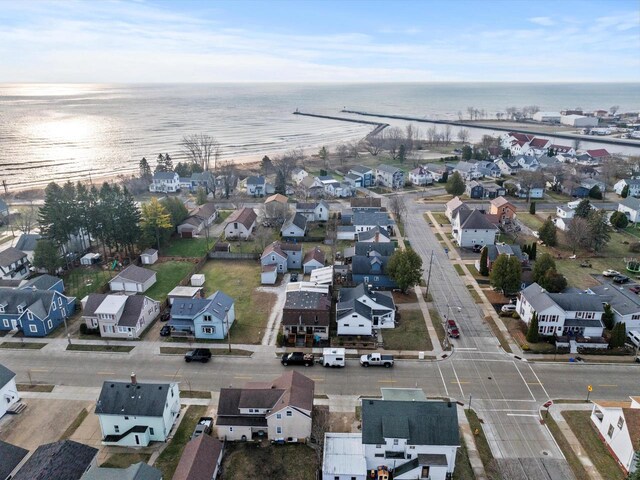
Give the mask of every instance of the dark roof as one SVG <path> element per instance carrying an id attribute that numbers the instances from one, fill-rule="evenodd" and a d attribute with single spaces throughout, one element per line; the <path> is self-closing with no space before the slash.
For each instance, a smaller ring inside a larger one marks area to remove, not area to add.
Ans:
<path id="1" fill-rule="evenodd" d="M 628 197 L 622 200 L 619 204 L 633 210 L 640 210 L 640 199 L 634 197 L 628 196 Z"/>
<path id="2" fill-rule="evenodd" d="M 246 180 L 246 184 L 249 185 L 261 185 L 265 183 L 266 181 L 265 177 L 261 176 L 248 176 Z"/>
<path id="3" fill-rule="evenodd" d="M 107 294 L 92 293 L 88 295 L 88 296 L 82 312 L 82 316 L 90 317 L 95 315 L 95 311 L 100 305 L 107 297 Z"/>
<path id="4" fill-rule="evenodd" d="M 223 445 L 221 441 L 209 435 L 201 435 L 186 444 L 179 462 L 174 474 L 171 480 L 210 480 L 212 479 L 223 450 Z"/>
<path id="5" fill-rule="evenodd" d="M 28 450 L 22 448 L 0 440 L 0 459 L 2 460 L 0 463 L 0 479 L 6 479 L 28 453 Z M 2 385 L 1 381 L 0 385 Z"/>
<path id="6" fill-rule="evenodd" d="M 136 266 L 137 265 L 130 265 L 110 281 L 111 282 L 117 279 L 120 280 L 125 279 L 123 280 L 131 281 L 137 283 L 144 283 L 154 276 L 156 272 L 152 270 Z"/>
<path id="7" fill-rule="evenodd" d="M 455 403 L 439 401 L 404 401 L 372 400 L 364 399 L 362 403 L 362 444 L 385 444 L 385 438 L 405 438 L 409 445 L 446 445 L 455 446 L 460 445 L 457 412 Z"/>
<path id="8" fill-rule="evenodd" d="M 393 225 L 393 221 L 386 212 L 374 211 L 354 211 L 352 221 L 353 226 L 362 225 L 385 226 Z"/>
<path id="9" fill-rule="evenodd" d="M 234 211 L 227 219 L 226 225 L 236 222 L 240 223 L 248 229 L 252 226 L 255 221 L 257 216 L 254 210 L 246 207 L 239 210 Z"/>
<path id="10" fill-rule="evenodd" d="M 377 262 L 381 262 L 381 274 L 385 275 L 384 274 L 385 268 L 388 261 L 389 257 L 384 256 L 380 257 L 371 257 L 363 255 L 354 255 L 352 258 L 352 273 L 357 274 L 367 274 L 371 273 L 372 269 L 372 265 Z"/>
<path id="11" fill-rule="evenodd" d="M 214 203 L 205 203 L 198 208 L 193 214 L 193 216 L 200 218 L 204 220 L 209 219 L 217 210 L 217 209 Z"/>
<path id="12" fill-rule="evenodd" d="M 305 291 L 290 291 L 286 293 L 286 299 L 284 307 L 284 310 L 321 310 L 325 311 L 329 309 L 330 305 L 330 299 L 326 293 Z"/>
<path id="13" fill-rule="evenodd" d="M 317 261 L 318 263 L 325 264 L 325 254 L 320 248 L 316 246 L 316 247 L 308 251 L 305 255 L 303 261 L 303 265 L 313 260 Z"/>
<path id="14" fill-rule="evenodd" d="M 586 311 L 603 312 L 604 310 L 603 303 L 606 303 L 606 297 L 602 297 L 598 295 L 591 295 L 583 293 L 576 294 L 574 293 L 548 293 L 549 297 L 561 308 L 566 311 Z"/>
<path id="15" fill-rule="evenodd" d="M 524 258 L 521 249 L 519 245 L 513 245 L 505 244 L 497 245 L 491 244 L 484 247 L 488 249 L 487 250 L 488 259 L 492 262 L 496 260 L 500 254 L 505 254 L 510 256 L 514 256 L 522 262 Z"/>
<path id="16" fill-rule="evenodd" d="M 602 321 L 597 319 L 566 319 L 564 323 L 564 327 L 603 327 Z"/>
<path id="17" fill-rule="evenodd" d="M 280 242 L 280 246 L 283 252 L 294 251 L 298 251 L 302 252 L 302 244 L 298 243 L 286 242 Z"/>
<path id="18" fill-rule="evenodd" d="M 305 230 L 307 225 L 307 217 L 297 211 L 296 213 L 291 216 L 284 224 L 282 228 L 283 231 L 287 229 L 292 224 L 296 226 L 301 230 Z"/>
<path id="19" fill-rule="evenodd" d="M 92 468 L 83 476 L 81 480 L 162 480 L 163 476 L 161 471 L 142 462 L 138 462 L 138 463 L 131 465 L 127 468 L 116 468 L 96 467 Z"/>
<path id="20" fill-rule="evenodd" d="M 384 307 L 388 310 L 395 310 L 395 304 L 391 295 L 389 292 L 378 291 L 374 294 L 369 293 L 363 284 L 360 284 L 353 288 L 341 288 L 339 295 L 339 301 L 336 307 L 339 318 L 349 315 L 354 311 L 367 318 L 372 319 L 374 313 L 381 313 L 386 311 L 381 309 L 373 310 L 374 303 L 380 306 Z M 357 300 L 364 295 L 373 303 L 368 304 L 366 298 L 364 302 Z"/>
<path id="21" fill-rule="evenodd" d="M 129 382 L 104 381 L 102 389 L 95 410 L 95 414 L 150 416 L 162 416 L 164 411 L 169 391 L 172 385 L 168 383 L 159 384 L 157 383 L 141 383 L 133 384 Z"/>
<path id="22" fill-rule="evenodd" d="M 42 238 L 40 234 L 22 234 L 16 243 L 15 248 L 22 251 L 34 251 L 38 241 Z"/>
<path id="23" fill-rule="evenodd" d="M 39 446 L 33 454 L 20 469 L 12 480 L 79 480 L 92 463 L 98 452 L 96 448 L 69 440 L 64 440 Z"/>
<path id="24" fill-rule="evenodd" d="M 58 283 L 63 280 L 59 278 L 51 275 L 45 274 L 31 279 L 24 284 L 19 288 L 24 289 L 32 289 L 34 286 L 36 290 L 48 290 Z"/>
<path id="25" fill-rule="evenodd" d="M 136 325 L 143 309 L 146 297 L 143 295 L 129 295 L 127 298 L 123 312 L 117 324 L 119 326 L 132 327 Z"/>
<path id="26" fill-rule="evenodd" d="M 378 171 L 382 171 L 382 172 L 394 174 L 398 172 L 403 173 L 404 173 L 402 170 L 397 167 L 392 166 L 385 164 L 381 164 L 376 167 L 377 172 Z"/>
<path id="27" fill-rule="evenodd" d="M 486 215 L 479 210 L 460 210 L 459 214 L 460 216 L 460 229 L 474 229 L 495 230 L 499 229 L 486 217 Z"/>
<path id="28" fill-rule="evenodd" d="M 360 165 L 358 165 L 350 167 L 350 171 L 356 172 L 362 174 L 364 174 L 372 172 L 372 169 L 369 167 L 364 166 Z"/>
<path id="29" fill-rule="evenodd" d="M 28 309 L 40 319 L 44 319 L 47 315 L 56 292 L 52 291 L 34 290 L 30 289 L 26 290 L 0 289 L 0 304 L 5 304 L 5 313 L 19 315 L 17 306 L 23 305 L 24 309 Z"/>
<path id="30" fill-rule="evenodd" d="M 7 266 L 13 263 L 18 261 L 23 258 L 26 257 L 26 253 L 13 247 L 10 247 L 0 252 L 0 266 Z"/>
<path id="31" fill-rule="evenodd" d="M 364 241 L 375 239 L 380 235 L 388 239 L 390 236 L 387 230 L 378 226 L 377 226 L 365 232 L 360 232 L 356 234 L 357 238 L 357 241 L 361 242 Z"/>

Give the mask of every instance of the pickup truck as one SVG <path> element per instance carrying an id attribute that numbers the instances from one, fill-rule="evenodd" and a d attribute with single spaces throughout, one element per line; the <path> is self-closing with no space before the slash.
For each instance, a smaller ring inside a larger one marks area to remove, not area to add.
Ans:
<path id="1" fill-rule="evenodd" d="M 373 354 L 363 355 L 360 358 L 360 364 L 365 367 L 374 366 L 383 366 L 386 368 L 391 368 L 394 364 L 394 357 L 391 355 L 385 355 L 378 353 L 371 353 Z"/>
<path id="2" fill-rule="evenodd" d="M 206 348 L 197 348 L 193 350 L 186 353 L 184 358 L 187 363 L 189 363 L 192 361 L 200 361 L 204 363 L 208 362 L 211 358 L 212 355 L 210 350 Z"/>
<path id="3" fill-rule="evenodd" d="M 213 417 L 201 417 L 198 422 L 192 434 L 191 439 L 194 439 L 198 437 L 203 434 L 210 434 L 212 430 L 213 421 Z"/>
<path id="4" fill-rule="evenodd" d="M 303 352 L 290 352 L 282 355 L 281 362 L 283 366 L 291 365 L 295 365 L 314 366 L 314 354 L 307 354 Z"/>

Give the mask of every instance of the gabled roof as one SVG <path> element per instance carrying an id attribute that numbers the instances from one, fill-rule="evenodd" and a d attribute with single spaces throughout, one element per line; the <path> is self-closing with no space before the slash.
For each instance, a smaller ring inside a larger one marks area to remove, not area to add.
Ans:
<path id="1" fill-rule="evenodd" d="M 223 445 L 221 441 L 209 435 L 200 435 L 186 444 L 179 462 L 174 474 L 171 480 L 211 480 L 217 467 L 218 461 L 222 453 Z"/>
<path id="2" fill-rule="evenodd" d="M 380 226 L 376 226 L 368 231 L 363 232 L 359 232 L 356 234 L 358 242 L 366 242 L 370 240 L 377 239 L 381 236 L 389 240 L 390 236 L 388 233 L 387 229 L 378 227 Z"/>
<path id="3" fill-rule="evenodd" d="M 105 381 L 102 388 L 95 410 L 96 415 L 104 414 L 121 416 L 125 415 L 158 417 L 163 415 L 169 392 L 172 386 L 170 383 L 142 383 L 138 382 L 134 384 L 127 382 Z"/>
<path id="4" fill-rule="evenodd" d="M 502 196 L 495 198 L 490 201 L 491 205 L 492 205 L 498 208 L 502 207 L 506 205 L 509 205 L 513 207 L 513 204 L 503 196 Z"/>
<path id="5" fill-rule="evenodd" d="M 22 448 L 0 440 L 0 459 L 2 460 L 0 463 L 0 479 L 6 479 L 11 473 L 20 463 L 22 460 L 29 452 L 28 450 Z M 0 387 L 2 384 L 0 381 Z"/>
<path id="6" fill-rule="evenodd" d="M 310 291 L 287 291 L 284 310 L 298 310 L 321 311 L 329 311 L 331 303 L 330 299 L 326 293 Z"/>
<path id="7" fill-rule="evenodd" d="M 491 262 L 495 261 L 499 255 L 504 254 L 510 256 L 514 256 L 521 261 L 524 259 L 523 254 L 519 245 L 512 245 L 506 244 L 496 245 L 490 244 L 492 245 L 486 245 L 488 258 Z"/>
<path id="8" fill-rule="evenodd" d="M 86 474 L 82 476 L 81 480 L 162 480 L 162 473 L 161 471 L 142 462 L 139 462 L 126 468 L 117 468 L 95 467 L 90 469 Z M 204 435 L 210 438 L 208 435 Z"/>
<path id="9" fill-rule="evenodd" d="M 457 196 L 456 196 L 446 203 L 445 206 L 447 210 L 452 210 L 452 211 L 464 204 L 463 203 L 462 200 Z"/>
<path id="10" fill-rule="evenodd" d="M 22 234 L 16 243 L 15 248 L 24 252 L 29 251 L 35 251 L 36 246 L 38 241 L 43 237 L 38 234 Z"/>
<path id="11" fill-rule="evenodd" d="M 152 278 L 156 273 L 155 271 L 134 265 L 130 265 L 124 270 L 120 272 L 117 276 L 113 278 L 110 282 L 116 281 L 122 281 L 124 280 L 142 284 Z"/>
<path id="12" fill-rule="evenodd" d="M 360 165 L 355 165 L 357 166 L 351 166 L 350 171 L 356 172 L 362 174 L 372 173 L 372 168 Z"/>
<path id="13" fill-rule="evenodd" d="M 547 139 L 542 138 L 536 137 L 530 141 L 529 145 L 534 148 L 544 148 L 551 142 Z"/>
<path id="14" fill-rule="evenodd" d="M 245 207 L 241 209 L 234 211 L 227 219 L 226 225 L 237 222 L 243 225 L 248 229 L 253 225 L 257 218 L 257 216 L 254 210 L 250 208 Z"/>
<path id="15" fill-rule="evenodd" d="M 594 149 L 590 150 L 585 151 L 590 157 L 595 158 L 599 158 L 606 157 L 610 156 L 610 153 L 605 149 Z"/>
<path id="16" fill-rule="evenodd" d="M 37 277 L 30 279 L 19 288 L 23 290 L 29 289 L 44 290 L 48 290 L 63 280 L 58 277 L 52 276 L 53 275 L 44 274 Z"/>
<path id="17" fill-rule="evenodd" d="M 316 246 L 316 247 L 308 251 L 305 255 L 302 263 L 304 265 L 313 260 L 323 265 L 324 265 L 325 261 L 325 255 L 322 249 Z"/>
<path id="18" fill-rule="evenodd" d="M 368 256 L 372 254 L 376 254 L 380 256 L 386 257 L 391 256 L 394 252 L 396 248 L 395 244 L 392 242 L 383 243 L 361 242 L 356 242 L 354 246 L 354 254 L 359 255 Z"/>
<path id="19" fill-rule="evenodd" d="M 356 226 L 361 225 L 369 226 L 368 225 L 387 227 L 394 224 L 394 223 L 386 212 L 374 211 L 368 211 L 354 211 L 352 219 L 352 225 Z"/>
<path id="20" fill-rule="evenodd" d="M 69 440 L 64 440 L 39 446 L 13 478 L 13 480 L 50 480 L 54 479 L 79 480 L 91 464 L 99 451 L 95 448 Z"/>
<path id="21" fill-rule="evenodd" d="M 209 219 L 215 212 L 216 214 L 217 209 L 214 203 L 209 202 L 199 206 L 197 210 L 194 212 L 193 216 L 203 219 Z"/>
<path id="22" fill-rule="evenodd" d="M 486 215 L 479 210 L 461 210 L 457 213 L 460 217 L 460 229 L 472 229 L 495 230 L 499 230 L 486 216 Z"/>
<path id="23" fill-rule="evenodd" d="M 10 314 L 20 314 L 17 307 L 23 304 L 24 310 L 28 309 L 40 319 L 45 319 L 53 299 L 57 292 L 51 291 L 34 290 L 30 289 L 26 290 L 4 289 L 0 289 L 0 304 L 5 304 L 5 313 Z"/>
<path id="24" fill-rule="evenodd" d="M 263 258 L 274 253 L 283 258 L 284 259 L 285 259 L 289 256 L 284 252 L 282 251 L 280 242 L 276 241 L 266 247 L 261 256 L 261 258 Z"/>
<path id="25" fill-rule="evenodd" d="M 640 199 L 634 197 L 628 196 L 628 197 L 622 200 L 619 204 L 633 210 L 640 210 Z"/>
<path id="26" fill-rule="evenodd" d="M 246 184 L 249 185 L 261 185 L 266 183 L 266 181 L 265 177 L 261 176 L 248 176 L 246 180 Z"/>
<path id="27" fill-rule="evenodd" d="M 283 225 L 280 231 L 284 231 L 292 225 L 294 225 L 301 230 L 306 230 L 308 218 L 301 213 L 297 212 L 287 219 Z"/>
<path id="28" fill-rule="evenodd" d="M 24 252 L 13 247 L 10 247 L 0 252 L 0 266 L 7 266 L 24 258 L 27 256 Z"/>
<path id="29" fill-rule="evenodd" d="M 403 173 L 402 170 L 397 167 L 392 166 L 385 164 L 381 164 L 376 167 L 376 171 L 381 171 L 387 173 L 393 174 L 398 173 Z"/>
<path id="30" fill-rule="evenodd" d="M 339 296 L 339 300 L 336 306 L 337 316 L 341 318 L 354 312 L 358 312 L 366 318 L 372 319 L 374 313 L 380 313 L 384 311 L 395 311 L 395 304 L 391 295 L 389 292 L 376 291 L 374 295 L 368 291 L 362 283 L 357 286 L 352 288 L 341 288 Z"/>
<path id="31" fill-rule="evenodd" d="M 607 303 L 609 303 L 612 309 L 621 315 L 626 315 L 640 313 L 640 296 L 630 291 L 624 287 L 616 287 L 612 285 L 604 284 L 591 287 L 590 286 L 589 291 L 597 295 L 603 296 L 608 298 Z"/>
<path id="32" fill-rule="evenodd" d="M 275 202 L 283 204 L 287 204 L 288 203 L 288 199 L 287 197 L 283 195 L 278 193 L 270 196 L 266 198 L 265 203 L 264 201 L 265 204 Z"/>
<path id="33" fill-rule="evenodd" d="M 374 264 L 380 264 L 380 269 L 383 276 L 385 271 L 386 265 L 388 262 L 389 257 L 372 257 L 361 255 L 356 255 L 352 257 L 352 274 L 365 275 L 371 273 Z"/>
<path id="34" fill-rule="evenodd" d="M 172 172 L 158 172 L 153 175 L 153 180 L 172 180 L 177 176 L 176 172 L 170 171 Z"/>
<path id="35" fill-rule="evenodd" d="M 6 367 L 4 365 L 0 364 L 0 388 L 4 387 L 7 384 L 14 378 L 15 378 L 16 374 L 12 371 Z"/>

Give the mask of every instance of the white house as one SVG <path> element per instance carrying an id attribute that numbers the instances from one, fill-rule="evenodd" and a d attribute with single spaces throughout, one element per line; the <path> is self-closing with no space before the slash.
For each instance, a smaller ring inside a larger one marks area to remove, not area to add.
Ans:
<path id="1" fill-rule="evenodd" d="M 529 142 L 530 152 L 537 157 L 546 154 L 551 144 L 550 140 L 538 137 L 536 137 Z"/>
<path id="2" fill-rule="evenodd" d="M 303 179 L 309 175 L 307 171 L 305 169 L 301 168 L 295 168 L 292 173 L 291 175 L 293 180 L 296 184 L 300 184 L 303 180 Z"/>
<path id="3" fill-rule="evenodd" d="M 366 480 L 367 473 L 367 469 L 362 440 L 362 435 L 359 433 L 338 433 L 326 432 L 324 439 L 323 459 L 322 470 L 322 480 Z"/>
<path id="4" fill-rule="evenodd" d="M 435 182 L 439 181 L 446 175 L 448 175 L 451 169 L 447 165 L 441 164 L 435 164 L 429 163 L 431 164 L 425 164 L 423 167 L 432 177 Z"/>
<path id="5" fill-rule="evenodd" d="M 522 186 L 519 182 L 514 184 L 515 188 L 515 196 L 522 198 L 539 199 L 544 197 L 544 186 L 539 185 L 535 185 L 531 186 L 530 191 L 526 188 Z"/>
<path id="6" fill-rule="evenodd" d="M 297 238 L 305 236 L 307 231 L 307 218 L 300 213 L 295 213 L 286 220 L 281 228 L 281 235 L 284 237 L 295 237 Z"/>
<path id="7" fill-rule="evenodd" d="M 176 192 L 180 190 L 180 180 L 179 176 L 176 172 L 170 171 L 172 172 L 158 172 L 153 175 L 152 182 L 149 187 L 149 191 L 153 193 L 172 193 Z"/>
<path id="8" fill-rule="evenodd" d="M 434 183 L 434 179 L 430 172 L 420 166 L 409 172 L 409 180 L 413 185 L 420 186 L 430 185 Z"/>
<path id="9" fill-rule="evenodd" d="M 445 215 L 451 223 L 460 208 L 469 210 L 468 206 L 458 197 L 456 196 L 445 204 Z"/>
<path id="10" fill-rule="evenodd" d="M 124 292 L 128 294 L 135 293 L 143 293 L 156 283 L 156 272 L 152 270 L 136 266 L 137 265 L 130 265 L 115 277 L 109 281 L 110 290 L 116 292 Z"/>
<path id="11" fill-rule="evenodd" d="M 386 212 L 372 211 L 357 211 L 353 213 L 352 224 L 355 228 L 355 233 L 364 232 L 368 231 L 377 227 L 386 228 L 388 232 L 392 232 L 394 223 Z"/>
<path id="12" fill-rule="evenodd" d="M 390 235 L 387 229 L 377 226 L 365 232 L 358 232 L 355 239 L 357 242 L 376 243 L 390 243 L 391 241 Z"/>
<path id="13" fill-rule="evenodd" d="M 277 269 L 277 265 L 273 264 L 267 265 L 262 265 L 261 270 L 261 284 L 266 285 L 274 285 L 277 281 L 277 277 L 278 273 Z"/>
<path id="14" fill-rule="evenodd" d="M 622 179 L 614 184 L 613 189 L 618 195 L 622 195 L 622 191 L 623 191 L 625 187 L 629 186 L 628 196 L 636 197 L 640 196 L 640 179 Z"/>
<path id="15" fill-rule="evenodd" d="M 606 444 L 609 450 L 628 473 L 632 473 L 636 471 L 637 460 L 640 456 L 640 396 L 630 397 L 630 401 L 599 401 L 595 400 L 590 418 L 593 424 Z"/>
<path id="16" fill-rule="evenodd" d="M 0 418 L 2 418 L 14 405 L 20 401 L 20 397 L 17 388 L 15 380 L 16 374 L 0 363 Z"/>
<path id="17" fill-rule="evenodd" d="M 468 162 L 464 161 L 460 161 L 454 168 L 453 172 L 458 172 L 465 181 L 478 179 L 482 177 L 482 173 L 478 171 L 477 166 L 475 163 Z"/>
<path id="18" fill-rule="evenodd" d="M 404 176 L 404 172 L 398 168 L 390 166 L 385 164 L 381 164 L 375 169 L 376 179 L 378 184 L 386 187 L 394 189 L 398 189 L 404 187 L 405 181 Z"/>
<path id="19" fill-rule="evenodd" d="M 630 222 L 637 223 L 640 218 L 640 199 L 633 197 L 629 196 L 621 201 L 618 205 L 617 211 L 624 213 L 628 218 Z"/>
<path id="20" fill-rule="evenodd" d="M 560 205 L 556 207 L 556 216 L 553 221 L 557 228 L 565 232 L 569 228 L 571 221 L 574 217 L 575 213 L 575 207 L 568 205 Z"/>
<path id="21" fill-rule="evenodd" d="M 143 265 L 147 265 L 154 264 L 158 259 L 158 250 L 150 248 L 148 249 L 147 249 L 141 253 L 141 262 Z"/>
<path id="22" fill-rule="evenodd" d="M 227 219 L 224 229 L 225 239 L 237 238 L 248 239 L 252 233 L 256 223 L 257 215 L 253 209 L 245 207 L 239 210 L 234 211 Z"/>
<path id="23" fill-rule="evenodd" d="M 490 245 L 495 243 L 496 236 L 499 232 L 498 227 L 489 220 L 486 215 L 479 210 L 471 210 L 463 208 L 459 208 L 452 222 L 452 234 L 457 244 L 461 247 L 472 247 L 475 245 Z"/>
<path id="24" fill-rule="evenodd" d="M 314 202 L 306 203 L 301 202 L 297 203 L 295 208 L 295 212 L 304 215 L 307 219 L 309 221 L 313 222 L 328 221 L 329 217 L 329 206 L 323 199 L 318 202 Z"/>
<path id="25" fill-rule="evenodd" d="M 522 291 L 516 303 L 516 310 L 524 322 L 529 324 L 535 312 L 537 313 L 539 334 L 547 336 L 562 336 L 567 335 L 579 337 L 601 337 L 603 332 L 602 315 L 604 311 L 603 303 L 607 303 L 607 297 L 585 293 L 550 293 L 534 282 Z"/>
<path id="26" fill-rule="evenodd" d="M 102 444 L 135 447 L 148 446 L 150 442 L 155 441 L 162 442 L 166 441 L 180 413 L 180 391 L 177 383 L 138 383 L 136 375 L 132 373 L 130 382 L 105 381 L 95 408 L 95 413 L 98 417 L 102 433 Z"/>
<path id="27" fill-rule="evenodd" d="M 614 314 L 614 319 L 615 323 L 625 322 L 627 332 L 632 331 L 640 331 L 640 296 L 629 290 L 629 287 L 622 287 L 614 286 L 607 283 L 591 287 L 586 292 L 608 298 L 607 302 L 610 306 Z"/>
<path id="28" fill-rule="evenodd" d="M 21 251 L 25 253 L 29 262 L 33 262 L 34 253 L 38 242 L 42 237 L 41 235 L 32 233 L 30 234 L 22 234 L 14 246 L 16 249 Z"/>
<path id="29" fill-rule="evenodd" d="M 0 278 L 6 280 L 21 280 L 27 277 L 30 273 L 30 264 L 26 253 L 13 247 L 10 247 L 0 252 Z"/>
<path id="30" fill-rule="evenodd" d="M 371 336 L 374 330 L 391 328 L 395 328 L 395 305 L 393 298 L 389 292 L 378 291 L 372 292 L 362 284 L 352 288 L 342 288 L 339 293 L 339 297 L 336 307 L 337 335 L 358 335 Z"/>
<path id="31" fill-rule="evenodd" d="M 98 329 L 101 337 L 110 338 L 138 338 L 160 313 L 160 303 L 144 295 L 110 295 L 91 293 L 83 303 L 82 318 L 87 327 L 93 329 Z"/>
<path id="32" fill-rule="evenodd" d="M 253 196 L 262 196 L 267 193 L 266 182 L 265 177 L 261 176 L 250 176 L 245 179 L 246 194 Z"/>
<path id="33" fill-rule="evenodd" d="M 302 262 L 303 272 L 305 274 L 310 274 L 313 270 L 325 267 L 325 255 L 323 251 L 317 246 L 306 253 Z"/>

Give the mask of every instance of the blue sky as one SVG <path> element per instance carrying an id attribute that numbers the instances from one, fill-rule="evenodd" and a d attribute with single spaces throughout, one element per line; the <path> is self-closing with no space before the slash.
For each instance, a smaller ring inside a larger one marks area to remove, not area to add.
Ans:
<path id="1" fill-rule="evenodd" d="M 216 1 L 0 0 L 0 82 L 283 82 L 490 81 L 605 81 L 640 81 L 640 0 L 548 0 L 342 1 Z"/>

